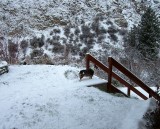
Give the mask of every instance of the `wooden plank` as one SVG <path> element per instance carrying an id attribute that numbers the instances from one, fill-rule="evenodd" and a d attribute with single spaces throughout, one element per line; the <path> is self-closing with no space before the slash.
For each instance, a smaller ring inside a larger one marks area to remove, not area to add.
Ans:
<path id="1" fill-rule="evenodd" d="M 121 64 L 112 58 L 111 61 L 112 59 L 112 63 L 114 67 L 115 67 L 124 74 L 138 85 L 143 89 L 150 95 L 148 96 L 152 96 L 156 99 L 160 101 L 160 96 L 145 84 L 137 77 Z"/>
<path id="2" fill-rule="evenodd" d="M 90 61 L 96 65 L 96 66 L 100 68 L 107 73 L 109 72 L 109 71 L 108 67 L 99 61 L 89 54 L 86 54 L 86 67 L 89 68 L 89 63 Z"/>
<path id="3" fill-rule="evenodd" d="M 130 88 L 128 88 L 127 90 L 127 94 L 130 98 Z"/>
<path id="4" fill-rule="evenodd" d="M 117 75 L 116 73 L 112 72 L 112 76 L 116 79 L 122 84 L 127 87 L 141 97 L 141 98 L 145 100 L 148 99 L 147 97 L 135 88 L 126 81 Z"/>
<path id="5" fill-rule="evenodd" d="M 109 66 L 108 77 L 108 81 L 107 90 L 110 91 L 111 90 L 112 76 L 112 59 L 111 61 L 109 57 L 108 60 Z"/>
<path id="6" fill-rule="evenodd" d="M 160 96 L 150 88 L 146 85 L 137 77 L 122 65 L 111 57 L 109 57 L 109 61 L 110 59 L 112 63 L 110 63 L 125 75 L 133 81 L 143 89 L 149 94 L 149 97 L 153 96 L 153 97 L 159 101 L 160 101 Z M 146 99 L 148 98 L 140 92 L 127 82 L 123 79 L 113 72 L 112 71 L 111 76 L 112 76 L 116 79 L 121 83 L 127 87 L 128 87 L 128 95 L 130 94 L 130 90 L 131 90 L 141 97 L 141 98 Z M 110 72 L 108 67 L 103 64 L 96 59 L 92 56 L 89 54 L 87 54 L 86 57 L 86 68 L 89 68 L 89 65 L 90 61 L 100 68 L 107 73 L 109 73 Z M 112 70 L 112 67 L 111 68 Z"/>
<path id="7" fill-rule="evenodd" d="M 142 98 L 146 100 L 148 98 L 140 92 L 135 88 L 123 79 L 117 75 L 117 74 L 112 71 L 112 77 L 113 77 L 119 81 L 119 82 L 127 87 L 138 95 Z M 86 67 L 89 68 L 89 63 L 90 61 L 100 68 L 107 73 L 109 73 L 109 68 L 105 65 L 100 62 L 92 56 L 90 54 L 86 54 Z"/>

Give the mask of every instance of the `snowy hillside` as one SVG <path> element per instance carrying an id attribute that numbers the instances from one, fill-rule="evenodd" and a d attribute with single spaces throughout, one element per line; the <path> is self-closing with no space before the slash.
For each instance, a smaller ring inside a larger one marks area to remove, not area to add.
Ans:
<path id="1" fill-rule="evenodd" d="M 129 66 L 131 62 L 128 60 L 131 58 L 126 56 L 132 54 L 129 52 L 135 52 L 132 48 L 128 48 L 127 35 L 133 25 L 137 25 L 141 19 L 141 17 L 146 7 L 151 6 L 156 13 L 160 15 L 160 0 L 63 0 L 0 0 L 0 60 L 4 60 L 9 64 L 21 64 L 25 62 L 28 64 L 38 64 L 67 65 L 84 66 L 85 53 L 89 53 L 104 64 L 107 65 L 107 58 L 111 56 L 121 62 L 125 67 L 133 69 L 132 72 L 150 86 L 155 86 L 159 79 L 158 61 L 153 63 L 149 61 L 149 68 L 144 61 L 144 63 L 139 63 L 139 58 L 132 59 L 132 67 Z M 100 72 L 99 77 L 105 78 L 107 76 Z M 152 64 L 157 64 L 157 66 L 152 66 Z"/>
<path id="2" fill-rule="evenodd" d="M 35 1 L 29 0 L 1 0 L 0 7 L 0 16 L 2 20 L 0 21 L 3 26 L 4 31 L 14 31 L 11 29 L 22 29 L 28 31 L 27 28 L 32 29 L 42 29 L 42 30 L 46 28 L 51 27 L 55 24 L 65 25 L 69 23 L 76 25 L 81 24 L 82 21 L 87 22 L 92 21 L 95 17 L 97 14 L 101 14 L 106 15 L 110 18 L 116 18 L 120 17 L 126 19 L 131 26 L 133 22 L 134 23 L 139 21 L 140 9 L 141 8 L 143 3 L 153 6 L 157 12 L 160 5 L 159 0 L 145 0 L 147 1 L 139 0 L 134 0 L 136 1 L 128 0 L 86 0 L 72 0 L 74 1 L 68 0 L 39 0 Z"/>
<path id="3" fill-rule="evenodd" d="M 64 0 L 39 0 L 35 1 L 29 0 L 1 0 L 0 5 L 0 54 L 7 62 L 15 64 L 28 59 L 30 60 L 29 64 L 35 64 L 44 63 L 43 59 L 47 57 L 49 61 L 48 64 L 55 64 L 58 58 L 60 59 L 59 63 L 67 64 L 68 62 L 75 61 L 81 61 L 84 57 L 84 53 L 88 52 L 92 53 L 98 57 L 107 56 L 111 55 L 117 58 L 124 57 L 123 46 L 124 39 L 127 32 L 132 26 L 138 24 L 145 7 L 151 5 L 158 14 L 159 12 L 160 4 L 160 0 L 149 0 L 145 1 L 141 0 L 106 0 Z M 7 58 L 12 58 L 10 60 Z"/>
<path id="4" fill-rule="evenodd" d="M 12 29 L 19 29 L 22 31 L 21 29 L 28 31 L 35 28 L 35 29 L 42 30 L 49 27 L 53 27 L 54 24 L 65 25 L 69 23 L 76 25 L 81 24 L 82 21 L 87 22 L 89 22 L 93 20 L 97 14 L 101 14 L 105 15 L 109 18 L 115 19 L 120 18 L 126 20 L 128 21 L 128 24 L 132 25 L 132 23 L 138 22 L 140 17 L 138 16 L 140 15 L 138 11 L 141 6 L 142 0 L 137 0 L 133 1 L 129 0 L 97 0 L 87 0 L 89 1 L 83 0 L 79 0 L 81 1 L 76 0 L 70 1 L 72 0 L 64 0 L 66 1 L 60 0 L 49 0 L 43 1 L 45 0 L 40 0 L 34 1 L 30 0 L 24 1 L 26 0 L 1 0 L 0 9 L 1 25 L 3 25 L 3 30 L 11 33 Z M 157 12 L 160 5 L 158 0 L 148 0 L 144 2 L 145 4 L 153 6 Z M 29 28 L 29 30 L 25 29 Z"/>
<path id="5" fill-rule="evenodd" d="M 41 128 L 49 129 L 133 129 L 137 129 L 141 121 L 143 116 L 147 109 L 153 107 L 152 99 L 146 101 L 121 97 L 117 97 L 107 93 L 98 90 L 98 89 L 91 87 L 85 86 L 89 84 L 99 83 L 104 81 L 95 76 L 94 75 L 93 79 L 83 78 L 83 81 L 79 81 L 78 75 L 79 69 L 78 68 L 65 65 L 66 66 L 42 65 L 25 65 L 21 66 L 13 65 L 9 67 L 9 73 L 4 74 L 0 76 L 0 129 L 43 129 Z"/>

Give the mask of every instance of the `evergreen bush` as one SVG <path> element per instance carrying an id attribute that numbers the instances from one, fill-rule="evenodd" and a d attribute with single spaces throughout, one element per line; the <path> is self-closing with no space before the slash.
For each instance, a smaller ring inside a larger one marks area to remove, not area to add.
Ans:
<path id="1" fill-rule="evenodd" d="M 147 129 L 160 129 L 160 107 L 157 107 L 155 110 L 147 112 L 144 116 L 143 118 L 145 119 L 146 123 L 146 125 L 145 125 Z"/>
<path id="2" fill-rule="evenodd" d="M 153 60 L 157 59 L 159 51 L 158 50 L 158 49 L 160 45 L 160 22 L 158 16 L 151 7 L 148 7 L 145 12 L 142 16 L 141 21 L 139 25 L 140 30 L 139 33 L 139 44 L 138 49 L 144 57 L 148 59 Z"/>

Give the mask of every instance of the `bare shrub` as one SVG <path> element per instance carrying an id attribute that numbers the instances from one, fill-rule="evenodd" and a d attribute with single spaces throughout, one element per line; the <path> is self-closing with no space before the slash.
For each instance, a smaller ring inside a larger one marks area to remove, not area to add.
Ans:
<path id="1" fill-rule="evenodd" d="M 84 35 L 80 35 L 80 40 L 83 41 L 84 41 L 85 37 Z"/>
<path id="2" fill-rule="evenodd" d="M 54 35 L 61 33 L 61 30 L 59 29 L 52 29 L 54 30 L 50 32 L 50 36 L 51 35 L 55 34 Z"/>
<path id="3" fill-rule="evenodd" d="M 35 64 L 42 64 L 53 65 L 52 59 L 46 54 L 42 55 L 42 56 L 32 59 L 32 63 Z"/>
<path id="4" fill-rule="evenodd" d="M 103 27 L 101 27 L 99 31 L 99 34 L 103 34 L 107 33 L 107 30 Z"/>
<path id="5" fill-rule="evenodd" d="M 90 28 L 88 26 L 84 25 L 81 26 L 82 32 L 82 33 L 86 38 L 90 33 Z"/>
<path id="6" fill-rule="evenodd" d="M 15 58 L 16 56 L 16 52 L 18 52 L 18 44 L 13 43 L 10 39 L 8 42 L 8 50 L 10 57 Z"/>
<path id="7" fill-rule="evenodd" d="M 53 35 L 53 31 L 50 31 L 50 35 Z"/>
<path id="8" fill-rule="evenodd" d="M 77 45 L 74 45 L 71 50 L 71 52 L 75 55 L 79 54 L 80 49 L 79 48 Z"/>
<path id="9" fill-rule="evenodd" d="M 59 41 L 60 37 L 61 36 L 53 36 L 52 38 L 53 42 Z"/>
<path id="10" fill-rule="evenodd" d="M 20 44 L 21 49 L 26 49 L 28 46 L 28 42 L 26 40 L 22 40 Z"/>
<path id="11" fill-rule="evenodd" d="M 60 29 L 53 29 L 53 31 L 55 34 L 59 34 L 61 32 Z"/>
<path id="12" fill-rule="evenodd" d="M 123 36 L 127 34 L 127 30 L 123 29 L 120 29 L 119 32 L 119 34 Z"/>
<path id="13" fill-rule="evenodd" d="M 73 41 L 77 43 L 79 42 L 79 37 L 75 37 L 77 38 Z"/>
<path id="14" fill-rule="evenodd" d="M 33 48 L 42 47 L 44 44 L 44 37 L 43 34 L 41 38 L 33 37 L 34 38 L 30 40 L 30 44 Z"/>
<path id="15" fill-rule="evenodd" d="M 83 32 L 85 32 L 81 35 L 80 36 L 80 40 L 82 41 L 87 45 L 93 45 L 94 41 L 94 38 L 95 34 L 90 32 L 90 29 L 88 27 L 84 26 L 83 28 Z"/>
<path id="16" fill-rule="evenodd" d="M 107 31 L 109 34 L 113 33 L 117 33 L 118 31 L 115 26 L 110 26 Z"/>
<path id="17" fill-rule="evenodd" d="M 7 44 L 4 44 L 4 43 L 0 41 L 0 59 L 7 61 L 8 61 L 8 55 L 7 48 Z"/>
<path id="18" fill-rule="evenodd" d="M 55 37 L 52 37 L 52 39 L 49 38 L 45 41 L 51 45 L 53 45 L 56 41 L 55 39 L 54 41 Z"/>
<path id="19" fill-rule="evenodd" d="M 114 34 L 110 34 L 111 41 L 112 40 L 116 42 L 118 41 L 118 37 Z"/>
<path id="20" fill-rule="evenodd" d="M 31 59 L 33 59 L 35 57 L 42 56 L 43 54 L 43 50 L 40 50 L 34 49 L 30 55 L 31 55 Z"/>
<path id="21" fill-rule="evenodd" d="M 112 21 L 109 20 L 105 23 L 108 25 L 113 25 Z"/>
<path id="22" fill-rule="evenodd" d="M 80 31 L 80 29 L 78 27 L 76 28 L 74 33 L 76 34 L 74 35 L 79 35 Z"/>
<path id="23" fill-rule="evenodd" d="M 35 36 L 34 38 L 30 40 L 30 44 L 33 48 L 37 48 L 38 46 L 37 38 Z"/>
<path id="24" fill-rule="evenodd" d="M 8 56 L 9 55 L 7 59 L 10 64 L 16 64 L 18 61 L 18 44 L 13 43 L 11 40 L 8 40 L 8 54 L 9 52 Z"/>
<path id="25" fill-rule="evenodd" d="M 70 44 L 72 43 L 68 44 L 67 43 L 66 48 L 74 55 L 80 54 L 79 53 L 80 49 L 78 45 L 76 44 Z"/>
<path id="26" fill-rule="evenodd" d="M 66 44 L 67 43 L 67 39 L 65 38 L 61 38 L 63 44 Z"/>
<path id="27" fill-rule="evenodd" d="M 73 40 L 74 34 L 72 32 L 69 37 L 69 42 L 73 42 Z"/>
<path id="28" fill-rule="evenodd" d="M 104 35 L 100 35 L 97 40 L 98 40 L 99 43 L 103 43 L 101 42 L 107 37 Z"/>
<path id="29" fill-rule="evenodd" d="M 66 26 L 64 29 L 64 35 L 68 38 L 70 34 L 70 29 L 71 27 L 70 26 Z"/>
<path id="30" fill-rule="evenodd" d="M 86 54 L 89 50 L 89 48 L 88 47 L 84 47 L 80 52 L 79 55 L 82 57 L 80 58 L 84 58 Z"/>
<path id="31" fill-rule="evenodd" d="M 54 46 L 52 50 L 52 52 L 59 53 L 63 53 L 64 47 L 64 46 L 57 42 L 57 43 L 52 44 L 54 45 Z"/>

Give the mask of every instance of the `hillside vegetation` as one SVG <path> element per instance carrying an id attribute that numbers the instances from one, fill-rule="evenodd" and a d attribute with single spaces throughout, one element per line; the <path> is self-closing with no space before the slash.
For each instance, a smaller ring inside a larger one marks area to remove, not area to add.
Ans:
<path id="1" fill-rule="evenodd" d="M 159 0 L 107 0 L 73 0 L 75 1 L 67 0 L 64 1 L 60 0 L 39 0 L 35 1 L 29 0 L 1 0 L 0 5 L 0 58 L 12 64 L 24 62 L 25 60 L 29 64 L 74 64 L 83 66 L 83 60 L 87 51 L 105 64 L 107 64 L 107 57 L 112 56 L 129 68 L 129 59 L 126 58 L 127 53 L 126 52 L 124 43 L 125 43 L 128 32 L 133 26 L 138 24 L 141 19 L 141 15 L 144 13 L 146 6 L 151 6 L 157 14 L 159 14 L 160 2 Z M 132 66 L 133 72 L 148 83 L 156 76 L 158 75 L 158 71 L 150 69 L 153 71 L 157 71 L 153 73 L 147 72 L 144 67 L 147 64 L 142 62 L 143 65 L 139 65 L 139 60 L 136 60 Z M 149 64 L 149 69 L 156 67 Z M 159 64 L 159 59 L 158 61 L 150 64 Z M 156 82 L 157 79 L 153 81 Z"/>

